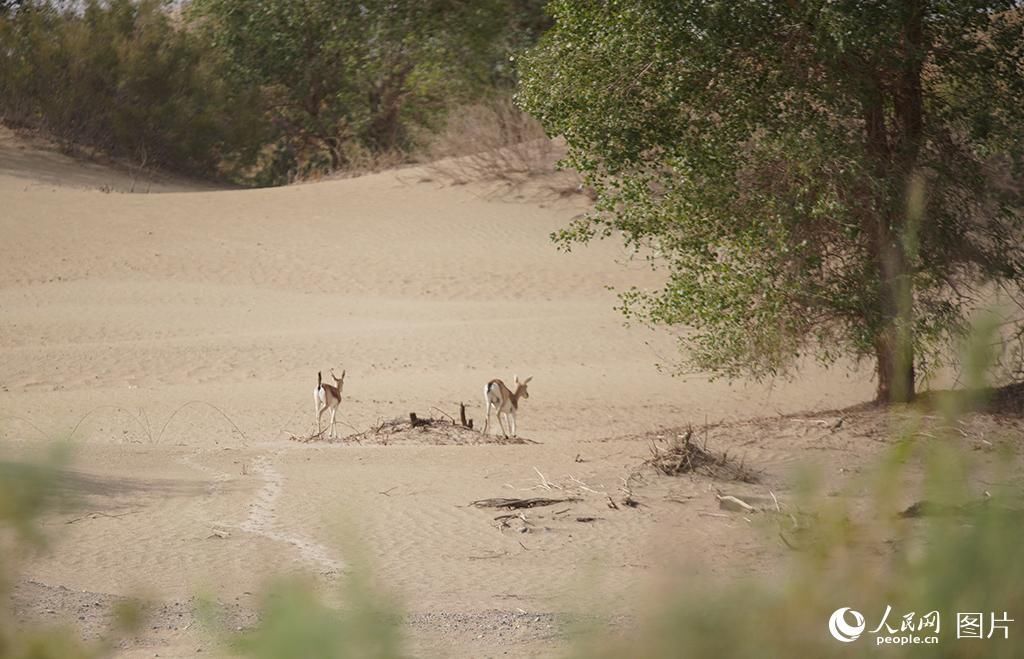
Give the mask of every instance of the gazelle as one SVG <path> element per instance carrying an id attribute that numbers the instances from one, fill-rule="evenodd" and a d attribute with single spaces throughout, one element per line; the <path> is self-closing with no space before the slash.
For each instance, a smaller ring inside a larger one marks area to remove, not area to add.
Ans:
<path id="1" fill-rule="evenodd" d="M 340 404 L 345 375 L 345 370 L 343 370 L 341 378 L 336 377 L 332 368 L 330 374 L 337 385 L 324 384 L 322 380 L 322 372 L 318 372 L 318 385 L 314 392 L 317 426 L 317 436 L 322 433 L 321 419 L 326 410 L 330 408 L 331 414 L 330 426 L 331 436 L 336 438 L 336 414 L 339 403 Z"/>
<path id="2" fill-rule="evenodd" d="M 489 428 L 490 418 L 492 408 L 496 410 L 498 422 L 505 437 L 509 436 L 502 418 L 503 414 L 511 425 L 511 436 L 516 438 L 516 414 L 520 398 L 529 399 L 527 384 L 532 380 L 532 376 L 520 382 L 517 376 L 514 376 L 515 391 L 510 390 L 500 379 L 495 379 L 488 382 L 484 389 L 484 394 L 486 414 L 486 419 L 483 433 L 487 434 Z"/>

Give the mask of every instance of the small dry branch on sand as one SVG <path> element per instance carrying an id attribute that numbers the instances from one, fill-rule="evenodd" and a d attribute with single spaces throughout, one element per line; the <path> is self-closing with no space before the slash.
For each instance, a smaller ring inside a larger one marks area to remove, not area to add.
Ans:
<path id="1" fill-rule="evenodd" d="M 816 518 L 814 514 L 785 509 L 773 492 L 769 491 L 770 498 L 746 494 L 729 494 L 716 490 L 715 494 L 720 510 L 741 514 L 748 523 L 754 515 L 762 515 L 772 520 L 777 528 L 778 536 L 787 547 L 794 550 L 803 549 L 803 543 L 796 541 L 810 530 Z M 731 516 L 726 513 L 716 513 L 701 511 L 701 515 L 727 518 Z"/>
<path id="2" fill-rule="evenodd" d="M 466 407 L 464 403 L 460 402 L 460 422 L 462 426 L 469 429 L 473 429 L 473 419 L 467 419 L 466 411 Z"/>
<path id="3" fill-rule="evenodd" d="M 493 498 L 474 501 L 470 504 L 476 507 L 486 507 L 512 509 L 534 508 L 535 507 L 548 506 L 560 503 L 580 501 L 580 499 L 576 497 L 561 498 L 557 499 L 538 497 L 533 498 Z"/>
<path id="4" fill-rule="evenodd" d="M 746 466 L 741 459 L 738 463 L 725 452 L 719 455 L 708 449 L 705 442 L 703 447 L 693 442 L 693 430 L 690 426 L 685 432 L 667 441 L 665 446 L 660 446 L 654 442 L 650 443 L 651 456 L 643 463 L 664 475 L 674 476 L 686 473 L 698 473 L 717 479 L 756 483 L 758 479 L 757 474 Z"/>

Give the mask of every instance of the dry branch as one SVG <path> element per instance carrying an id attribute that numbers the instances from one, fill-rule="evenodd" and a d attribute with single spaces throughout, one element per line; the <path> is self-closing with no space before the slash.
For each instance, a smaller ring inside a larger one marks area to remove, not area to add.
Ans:
<path id="1" fill-rule="evenodd" d="M 719 502 L 719 506 L 721 509 L 736 512 L 752 513 L 758 511 L 758 509 L 742 500 L 736 497 L 729 495 L 722 496 L 716 496 Z"/>
<path id="2" fill-rule="evenodd" d="M 467 419 L 466 412 L 466 407 L 464 403 L 460 402 L 460 421 L 462 426 L 469 429 L 473 429 L 473 423 L 472 419 Z"/>
<path id="3" fill-rule="evenodd" d="M 699 446 L 691 441 L 694 430 L 690 426 L 683 435 L 678 435 L 663 448 L 654 442 L 650 443 L 651 456 L 643 464 L 665 475 L 673 476 L 688 473 L 700 473 L 713 478 L 751 483 L 757 482 L 757 475 L 743 464 L 742 460 L 738 463 L 726 453 L 719 455 L 704 447 Z"/>
<path id="4" fill-rule="evenodd" d="M 97 511 L 88 513 L 82 516 L 65 521 L 65 524 L 72 524 L 85 519 L 96 519 L 101 517 L 105 518 L 116 519 L 137 513 L 141 511 L 134 510 L 118 514 L 109 514 Z"/>
<path id="5" fill-rule="evenodd" d="M 523 438 L 507 438 L 497 435 L 485 435 L 473 429 L 473 421 L 465 418 L 464 404 L 460 404 L 460 416 L 459 420 L 437 408 L 431 408 L 439 417 L 421 416 L 415 412 L 409 412 L 406 417 L 400 417 L 389 420 L 380 419 L 369 429 L 337 439 L 326 438 L 323 433 L 300 437 L 293 435 L 289 437 L 292 441 L 305 442 L 371 443 L 376 444 L 406 443 L 448 445 L 464 445 L 485 443 L 514 444 L 537 443 Z"/>
<path id="6" fill-rule="evenodd" d="M 529 508 L 553 505 L 559 503 L 572 502 L 579 501 L 579 498 L 574 497 L 555 499 L 539 497 L 522 499 L 520 498 L 499 498 L 501 497 L 473 501 L 470 505 L 477 507 L 487 507 L 511 509 L 518 509 Z"/>

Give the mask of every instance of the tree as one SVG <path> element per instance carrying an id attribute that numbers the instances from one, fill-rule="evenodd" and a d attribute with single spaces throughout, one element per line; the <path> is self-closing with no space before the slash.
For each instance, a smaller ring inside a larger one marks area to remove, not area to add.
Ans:
<path id="1" fill-rule="evenodd" d="M 812 350 L 826 364 L 845 354 L 876 360 L 879 400 L 906 401 L 914 395 L 915 373 L 938 363 L 990 286 L 1018 287 L 1024 279 L 1022 176 L 1024 169 L 1024 22 L 1016 1 L 939 0 L 708 2 L 701 0 L 610 0 L 596 4 L 557 0 L 550 6 L 556 25 L 522 63 L 521 105 L 569 145 L 568 161 L 599 193 L 595 211 L 554 236 L 563 247 L 620 232 L 627 243 L 667 269 L 668 283 L 658 292 L 632 290 L 623 295 L 625 313 L 652 323 L 689 327 L 681 340 L 687 363 L 719 374 L 764 376 L 790 372 L 801 355 Z"/>
<path id="2" fill-rule="evenodd" d="M 253 108 L 252 93 L 224 82 L 221 62 L 169 15 L 166 0 L 82 0 L 71 3 L 52 0 L 23 0 L 0 4 L 0 120 L 41 130 L 70 148 L 86 146 L 145 165 L 161 167 L 193 175 L 223 177 L 252 164 L 267 133 L 262 116 Z"/>
<path id="3" fill-rule="evenodd" d="M 325 168 L 340 169 L 348 165 L 353 149 L 381 153 L 410 147 L 415 127 L 430 127 L 453 101 L 472 94 L 492 79 L 495 65 L 508 54 L 495 47 L 507 40 L 506 29 L 512 21 L 509 4 L 498 0 L 367 0 L 359 3 L 340 0 L 281 1 L 277 0 L 194 0 L 191 14 L 205 25 L 214 45 L 233 63 L 235 74 L 264 90 L 270 114 L 278 126 L 289 151 L 315 160 L 317 153 L 326 155 Z"/>

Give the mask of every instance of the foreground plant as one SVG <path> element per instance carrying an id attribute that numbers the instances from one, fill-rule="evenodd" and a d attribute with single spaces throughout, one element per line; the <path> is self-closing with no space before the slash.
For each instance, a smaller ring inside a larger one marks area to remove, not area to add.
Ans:
<path id="1" fill-rule="evenodd" d="M 11 592 L 17 578 L 19 564 L 25 557 L 45 548 L 47 539 L 39 524 L 40 517 L 66 501 L 67 497 L 60 483 L 68 458 L 67 446 L 56 445 L 47 457 L 40 461 L 18 462 L 0 461 L 0 658 L 51 659 L 92 659 L 111 655 L 118 638 L 137 629 L 141 622 L 141 610 L 138 604 L 127 600 L 117 605 L 114 611 L 114 624 L 105 638 L 96 643 L 86 643 L 80 640 L 77 631 L 70 625 L 43 625 L 16 621 L 10 605 Z"/>

